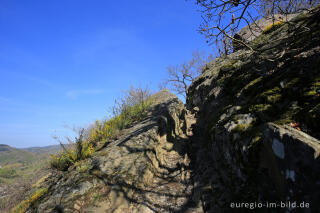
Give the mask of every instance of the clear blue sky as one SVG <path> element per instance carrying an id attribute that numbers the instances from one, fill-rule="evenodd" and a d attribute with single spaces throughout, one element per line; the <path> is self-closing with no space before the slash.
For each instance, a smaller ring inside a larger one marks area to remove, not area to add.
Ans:
<path id="1" fill-rule="evenodd" d="M 122 90 L 126 89 L 131 85 L 148 85 L 152 90 L 156 90 L 158 85 L 166 76 L 165 67 L 181 63 L 191 57 L 192 50 L 198 49 L 210 52 L 211 48 L 207 46 L 204 39 L 197 31 L 201 18 L 194 1 L 176 0 L 135 0 L 110 1 L 100 0 L 30 0 L 26 1 L 10 0 L 2 0 L 0 5 L 0 143 L 18 147 L 43 146 L 57 143 L 51 135 L 63 136 L 72 134 L 65 126 L 85 127 L 96 120 L 106 116 L 116 97 L 120 95 Z"/>

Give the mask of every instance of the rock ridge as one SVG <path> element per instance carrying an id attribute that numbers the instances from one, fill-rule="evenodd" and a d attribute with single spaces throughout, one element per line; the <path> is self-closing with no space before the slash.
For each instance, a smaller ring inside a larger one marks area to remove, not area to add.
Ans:
<path id="1" fill-rule="evenodd" d="M 110 142 L 90 159 L 81 163 L 88 166 L 88 172 L 80 173 L 75 166 L 67 172 L 56 172 L 42 184 L 49 187 L 49 194 L 42 198 L 36 207 L 28 212 L 51 212 L 55 209 L 63 209 L 63 212 L 141 212 L 202 212 L 200 202 L 192 197 L 193 186 L 191 178 L 190 162 L 187 151 L 188 142 L 187 131 L 187 112 L 182 102 L 178 98 L 167 91 L 162 91 L 153 96 L 154 103 L 147 117 L 130 127 L 117 139 Z M 95 196 L 99 197 L 94 201 Z"/>

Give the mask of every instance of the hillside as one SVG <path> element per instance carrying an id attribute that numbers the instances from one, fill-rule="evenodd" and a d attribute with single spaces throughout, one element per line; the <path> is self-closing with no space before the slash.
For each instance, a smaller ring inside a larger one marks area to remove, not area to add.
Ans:
<path id="1" fill-rule="evenodd" d="M 14 148 L 4 144 L 0 144 L 0 149 L 0 212 L 7 212 L 8 207 L 12 207 L 22 200 L 26 191 L 31 187 L 31 184 L 35 183 L 39 178 L 49 173 L 47 169 L 48 165 L 48 159 L 50 158 L 50 154 L 53 154 L 61 151 L 60 146 L 55 146 L 43 147 L 20 149 Z"/>
<path id="2" fill-rule="evenodd" d="M 99 141 L 96 145 L 92 155 L 86 158 L 74 157 L 74 161 L 59 169 L 52 169 L 51 173 L 30 190 L 26 199 L 13 209 L 13 212 L 39 212 L 43 213 L 60 212 L 187 212 L 269 212 L 320 212 L 320 205 L 318 201 L 320 194 L 320 140 L 319 124 L 320 99 L 320 8 L 318 7 L 309 12 L 299 15 L 287 23 L 283 23 L 264 32 L 252 42 L 253 50 L 242 49 L 225 57 L 216 59 L 209 63 L 200 75 L 189 88 L 186 105 L 166 90 L 157 93 L 151 97 L 152 103 L 145 116 L 131 123 L 114 137 Z M 68 162 L 63 154 L 58 163 Z M 101 132 L 107 134 L 99 128 L 95 135 Z"/>
<path id="3" fill-rule="evenodd" d="M 14 148 L 7 145 L 1 144 L 0 147 L 0 184 L 13 184 L 22 179 L 26 179 L 26 181 L 34 176 L 34 172 L 44 165 L 49 156 L 50 155 L 37 154 L 23 150 Z"/>
<path id="4" fill-rule="evenodd" d="M 4 144 L 1 144 L 0 147 L 0 183 L 12 183 L 16 182 L 16 179 L 24 178 L 28 179 L 30 177 L 34 176 L 35 171 L 40 169 L 47 164 L 47 160 L 50 158 L 50 154 L 54 154 L 60 152 L 62 146 L 58 145 L 43 147 L 36 147 L 20 149 L 14 148 Z"/>
<path id="5" fill-rule="evenodd" d="M 3 166 L 10 164 L 19 163 L 26 164 L 34 162 L 38 159 L 39 159 L 39 156 L 36 155 L 27 151 L 26 151 L 19 149 L 14 148 L 7 145 L 1 144 L 0 145 L 0 165 Z"/>

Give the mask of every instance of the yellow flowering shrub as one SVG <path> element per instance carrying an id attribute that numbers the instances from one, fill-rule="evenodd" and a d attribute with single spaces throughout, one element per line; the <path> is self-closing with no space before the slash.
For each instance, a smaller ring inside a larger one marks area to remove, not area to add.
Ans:
<path id="1" fill-rule="evenodd" d="M 26 210 L 37 202 L 37 200 L 47 193 L 48 193 L 48 188 L 40 188 L 35 192 L 27 199 L 23 201 L 17 206 L 14 209 L 13 207 L 12 213 L 22 213 L 26 212 Z"/>
<path id="2" fill-rule="evenodd" d="M 90 143 L 86 142 L 86 144 L 85 142 L 82 150 L 82 156 L 83 158 L 87 158 L 91 156 L 92 156 L 93 152 L 94 154 L 94 149 L 92 143 Z"/>

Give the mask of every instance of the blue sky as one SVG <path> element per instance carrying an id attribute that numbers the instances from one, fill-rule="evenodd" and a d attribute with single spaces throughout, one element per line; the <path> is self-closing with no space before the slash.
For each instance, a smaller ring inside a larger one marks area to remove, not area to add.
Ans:
<path id="1" fill-rule="evenodd" d="M 210 53 L 211 47 L 207 46 L 205 40 L 197 31 L 201 20 L 200 15 L 193 1 L 177 0 L 164 0 L 154 1 L 148 0 L 124 1 L 72 0 L 30 0 L 26 1 L 12 0 L 2 0 L 0 5 L 0 143 L 18 147 L 42 146 L 58 143 L 52 138 L 53 134 L 61 137 L 71 134 L 71 130 L 65 127 L 85 127 L 96 120 L 106 116 L 116 97 L 131 85 L 138 86 L 148 85 L 153 91 L 157 90 L 157 86 L 166 76 L 166 66 L 171 65 L 176 65 L 190 58 L 192 50 L 199 49 Z"/>

